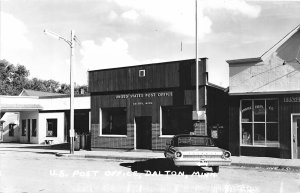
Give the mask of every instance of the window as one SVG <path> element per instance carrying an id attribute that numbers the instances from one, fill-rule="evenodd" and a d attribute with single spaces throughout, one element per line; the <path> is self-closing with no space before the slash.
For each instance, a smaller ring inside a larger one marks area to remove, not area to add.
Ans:
<path id="1" fill-rule="evenodd" d="M 22 136 L 26 136 L 26 120 L 22 120 Z"/>
<path id="2" fill-rule="evenodd" d="M 14 128 L 15 124 L 9 124 L 9 136 L 14 136 Z"/>
<path id="3" fill-rule="evenodd" d="M 161 134 L 164 135 L 173 135 L 180 134 L 189 133 L 193 131 L 192 120 L 192 106 L 166 106 L 162 107 L 162 115 L 161 120 L 162 118 L 161 129 Z"/>
<path id="4" fill-rule="evenodd" d="M 254 100 L 242 100 L 241 103 L 241 145 L 260 146 L 279 147 L 278 111 L 278 100 L 272 99 L 256 99 Z"/>
<path id="5" fill-rule="evenodd" d="M 104 108 L 100 110 L 100 116 L 101 132 L 99 132 L 103 135 L 127 135 L 127 125 L 126 116 L 127 118 L 126 108 Z"/>
<path id="6" fill-rule="evenodd" d="M 49 137 L 57 137 L 57 119 L 47 119 L 47 128 L 46 126 L 47 131 L 46 129 L 47 133 L 46 136 Z"/>
<path id="7" fill-rule="evenodd" d="M 139 70 L 139 77 L 145 77 L 145 70 Z"/>
<path id="8" fill-rule="evenodd" d="M 37 132 L 36 128 L 37 130 L 36 125 L 36 119 L 32 119 L 32 136 L 35 137 L 36 137 L 36 130 Z"/>

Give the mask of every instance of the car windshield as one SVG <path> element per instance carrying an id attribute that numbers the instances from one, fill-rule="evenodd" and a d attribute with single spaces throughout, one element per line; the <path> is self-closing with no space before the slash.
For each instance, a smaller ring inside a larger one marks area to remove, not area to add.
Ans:
<path id="1" fill-rule="evenodd" d="M 191 136 L 184 136 L 182 137 L 178 137 L 177 144 L 175 144 L 179 147 L 194 146 L 206 146 L 210 147 L 214 146 L 213 140 L 207 137 Z"/>

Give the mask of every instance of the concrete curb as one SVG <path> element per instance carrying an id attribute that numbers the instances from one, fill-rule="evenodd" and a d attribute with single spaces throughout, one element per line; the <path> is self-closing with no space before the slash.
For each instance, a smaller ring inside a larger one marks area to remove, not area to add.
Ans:
<path id="1" fill-rule="evenodd" d="M 293 170 L 300 170 L 300 166 L 291 166 L 283 165 L 267 164 L 263 164 L 247 163 L 231 163 L 231 166 L 245 167 L 250 168 L 259 168 L 272 169 L 277 170 L 275 169 L 282 170 L 288 170 L 286 171 Z"/>
<path id="2" fill-rule="evenodd" d="M 124 160 L 141 161 L 145 161 L 151 159 L 159 159 L 156 157 L 146 157 L 148 158 L 142 157 L 135 157 L 117 156 L 113 156 L 95 155 L 85 155 L 87 154 L 79 155 L 75 155 L 58 153 L 55 155 L 58 157 L 77 158 L 86 158 L 103 159 L 107 159 Z M 266 164 L 248 163 L 233 163 L 235 162 L 231 163 L 231 166 L 241 167 L 254 168 L 259 168 L 272 169 L 276 170 L 276 169 L 280 170 L 284 170 L 288 171 L 293 170 L 300 170 L 300 166 L 296 166 L 278 165 Z"/>
<path id="3" fill-rule="evenodd" d="M 104 159 L 108 159 L 125 160 L 141 161 L 145 161 L 149 159 L 156 159 L 151 157 L 146 158 L 142 157 L 132 157 L 116 156 L 111 156 L 95 155 L 76 155 L 66 154 L 56 153 L 56 156 L 59 157 L 76 158 L 87 158 Z"/>

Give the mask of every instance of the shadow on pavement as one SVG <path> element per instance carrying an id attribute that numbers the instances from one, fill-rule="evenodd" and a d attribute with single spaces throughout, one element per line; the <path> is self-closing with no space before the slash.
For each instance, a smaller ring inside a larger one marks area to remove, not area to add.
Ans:
<path id="1" fill-rule="evenodd" d="M 29 145 L 23 144 L 22 146 L 20 145 L 15 145 L 7 146 L 10 144 L 8 143 L 5 144 L 8 145 L 2 148 L 7 148 L 24 149 L 47 149 L 62 150 L 66 150 L 70 149 L 70 147 L 69 143 L 65 143 L 49 145 L 33 145 L 27 144 Z M 0 147 L 1 149 L 1 145 Z"/>
<path id="2" fill-rule="evenodd" d="M 171 160 L 163 158 L 158 158 L 156 159 L 151 159 L 144 161 L 138 161 L 131 163 L 121 163 L 120 166 L 131 168 L 132 173 L 133 172 L 143 173 L 160 174 L 167 174 L 171 172 L 179 174 L 180 173 L 182 173 L 186 175 L 191 175 L 197 172 L 201 174 L 204 173 L 211 173 L 211 171 L 205 170 L 203 168 L 199 167 L 175 167 Z"/>
<path id="3" fill-rule="evenodd" d="M 58 153 L 56 152 L 49 152 L 51 151 L 47 152 L 43 152 L 31 151 L 27 151 L 21 150 L 23 151 L 11 150 L 4 150 L 0 149 L 0 152 L 16 152 L 25 153 L 29 153 L 44 154 L 55 155 Z"/>

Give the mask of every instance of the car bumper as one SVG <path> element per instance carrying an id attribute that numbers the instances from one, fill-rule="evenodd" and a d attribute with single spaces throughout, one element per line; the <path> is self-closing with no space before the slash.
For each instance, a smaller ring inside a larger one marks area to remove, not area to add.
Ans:
<path id="1" fill-rule="evenodd" d="M 174 165 L 177 166 L 198 166 L 202 167 L 219 166 L 226 166 L 231 165 L 231 160 L 187 160 L 173 159 Z"/>

